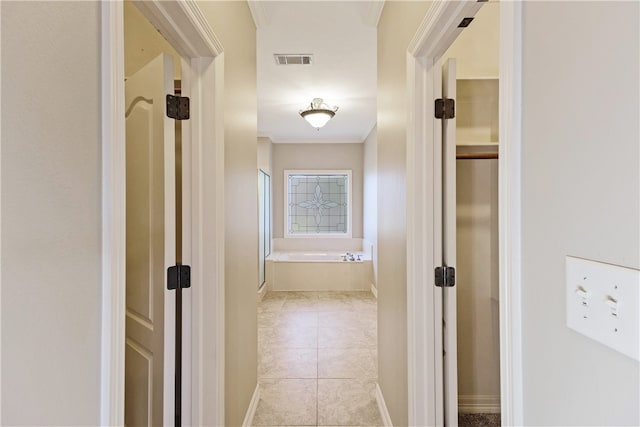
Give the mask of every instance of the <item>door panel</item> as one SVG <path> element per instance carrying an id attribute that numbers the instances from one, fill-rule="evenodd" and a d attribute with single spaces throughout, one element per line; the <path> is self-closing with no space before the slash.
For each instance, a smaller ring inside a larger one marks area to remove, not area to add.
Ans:
<path id="1" fill-rule="evenodd" d="M 175 137 L 174 122 L 165 115 L 165 95 L 173 92 L 173 72 L 172 57 L 161 54 L 128 79 L 125 86 L 126 120 L 126 333 L 125 360 L 125 422 L 126 426 L 157 425 L 171 423 L 173 415 L 173 392 L 174 296 L 166 290 L 166 268 L 175 262 Z"/>
<path id="2" fill-rule="evenodd" d="M 456 267 L 456 230 L 457 224 L 456 207 L 456 117 L 442 121 L 443 187 L 443 264 L 449 267 Z M 445 426 L 458 426 L 458 398 L 457 375 L 457 327 L 456 296 L 457 286 L 443 288 L 443 308 L 444 386 Z M 443 67 L 442 76 L 442 94 L 444 98 L 456 99 L 456 59 L 448 59 Z"/>
<path id="3" fill-rule="evenodd" d="M 127 254 L 126 277 L 127 281 L 126 296 L 127 312 L 141 321 L 146 321 L 152 326 L 154 322 L 153 303 L 153 288 L 152 267 L 148 263 L 153 261 L 152 253 L 153 245 L 150 218 L 152 210 L 149 193 L 151 186 L 151 165 L 146 156 L 153 155 L 153 146 L 151 142 L 148 127 L 143 125 L 152 121 L 153 105 L 147 100 L 141 97 L 133 101 L 131 113 L 127 119 L 127 146 L 126 150 L 127 166 L 126 204 L 127 208 L 126 228 L 127 242 Z"/>
<path id="4" fill-rule="evenodd" d="M 152 393 L 153 385 L 153 355 L 141 347 L 135 342 L 131 340 L 127 340 L 125 350 L 126 369 L 130 375 L 125 382 L 125 394 L 127 401 L 125 424 L 128 426 L 145 426 L 150 425 L 149 415 L 151 402 L 150 397 Z M 145 410 L 132 411 L 131 408 L 145 408 Z"/>

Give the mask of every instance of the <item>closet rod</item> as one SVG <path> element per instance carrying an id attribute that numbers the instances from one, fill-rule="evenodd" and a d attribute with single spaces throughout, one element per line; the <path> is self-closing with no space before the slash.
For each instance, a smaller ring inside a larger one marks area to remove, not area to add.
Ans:
<path id="1" fill-rule="evenodd" d="M 457 159 L 467 160 L 476 159 L 497 159 L 499 158 L 498 153 L 484 152 L 480 152 L 476 153 L 457 153 L 456 156 Z"/>

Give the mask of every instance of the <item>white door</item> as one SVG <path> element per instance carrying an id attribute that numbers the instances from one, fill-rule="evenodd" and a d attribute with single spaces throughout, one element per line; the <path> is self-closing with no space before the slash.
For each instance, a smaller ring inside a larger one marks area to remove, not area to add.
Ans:
<path id="1" fill-rule="evenodd" d="M 170 56 L 161 54 L 128 79 L 125 86 L 126 118 L 126 335 L 125 358 L 125 424 L 130 427 L 173 424 L 174 398 L 174 337 L 175 295 L 167 291 L 166 269 L 175 263 L 175 123 L 165 115 L 166 94 L 173 94 L 173 62 Z"/>
<path id="2" fill-rule="evenodd" d="M 442 120 L 442 246 L 442 256 L 443 266 L 456 268 L 456 121 L 455 117 Z M 457 352 L 456 291 L 458 286 L 442 287 L 442 314 L 443 318 L 441 335 L 438 341 L 442 343 L 443 351 L 436 354 L 443 354 L 442 371 L 443 375 L 444 426 L 458 426 Z M 456 100 L 456 64 L 455 59 L 448 59 L 442 67 L 442 98 Z"/>

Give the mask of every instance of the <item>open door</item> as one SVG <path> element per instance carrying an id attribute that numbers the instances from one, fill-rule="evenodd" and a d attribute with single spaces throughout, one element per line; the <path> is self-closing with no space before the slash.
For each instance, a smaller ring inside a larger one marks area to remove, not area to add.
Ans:
<path id="1" fill-rule="evenodd" d="M 443 266 L 447 269 L 444 273 L 446 277 L 442 290 L 442 314 L 443 318 L 442 327 L 443 364 L 444 426 L 458 426 L 457 351 L 457 326 L 455 272 L 456 264 L 456 129 L 455 109 L 456 89 L 456 64 L 455 59 L 448 59 L 443 66 L 442 73 L 442 97 L 447 106 L 442 122 L 442 250 Z"/>
<path id="2" fill-rule="evenodd" d="M 173 60 L 168 54 L 161 54 L 128 79 L 125 86 L 126 136 L 126 335 L 125 358 L 125 426 L 149 426 L 172 424 L 174 416 L 174 341 L 175 295 L 167 290 L 166 275 L 167 268 L 176 262 L 175 193 L 175 123 L 165 115 L 165 94 L 173 94 Z"/>

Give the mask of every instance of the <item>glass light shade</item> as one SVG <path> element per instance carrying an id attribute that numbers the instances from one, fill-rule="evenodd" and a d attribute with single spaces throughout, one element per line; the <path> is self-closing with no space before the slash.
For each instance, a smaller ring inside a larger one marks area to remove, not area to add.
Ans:
<path id="1" fill-rule="evenodd" d="M 338 107 L 331 107 L 324 103 L 322 98 L 314 98 L 310 104 L 308 109 L 299 111 L 299 114 L 315 128 L 318 130 L 326 124 L 330 119 L 334 117 Z"/>
<path id="2" fill-rule="evenodd" d="M 319 129 L 325 125 L 335 114 L 335 112 L 330 110 L 324 109 L 311 109 L 300 113 L 302 117 L 310 123 L 314 128 Z"/>

